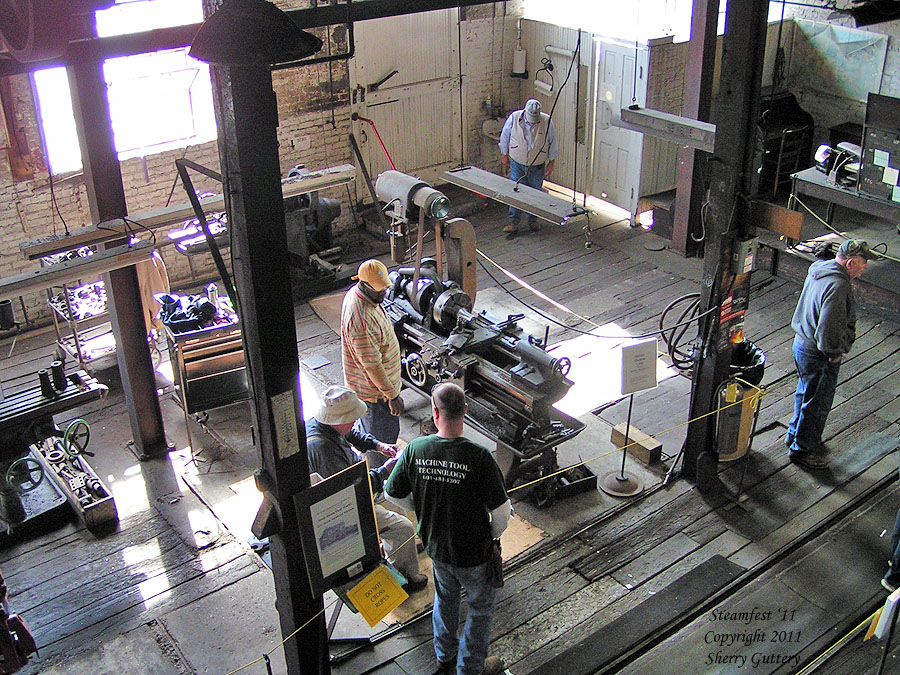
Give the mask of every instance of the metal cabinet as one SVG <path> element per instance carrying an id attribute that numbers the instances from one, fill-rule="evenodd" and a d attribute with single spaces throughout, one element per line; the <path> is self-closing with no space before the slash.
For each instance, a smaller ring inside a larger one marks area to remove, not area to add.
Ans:
<path id="1" fill-rule="evenodd" d="M 248 398 L 249 393 L 240 323 L 231 323 L 175 334 L 166 326 L 167 343 L 174 379 L 176 400 L 186 413 L 190 414 L 234 403 Z"/>

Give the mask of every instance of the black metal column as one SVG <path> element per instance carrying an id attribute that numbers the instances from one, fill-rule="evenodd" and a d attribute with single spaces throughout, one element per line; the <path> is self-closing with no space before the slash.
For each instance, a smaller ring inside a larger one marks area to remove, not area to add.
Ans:
<path id="1" fill-rule="evenodd" d="M 108 272 L 105 282 L 112 325 L 116 341 L 118 365 L 124 389 L 126 404 L 136 448 L 141 457 L 164 453 L 168 450 L 150 354 L 136 269 L 132 266 Z M 67 67 L 92 219 L 96 222 L 127 216 L 127 212 L 123 182 L 114 142 L 108 107 L 107 90 L 102 71 L 102 62 L 77 61 Z"/>
<path id="2" fill-rule="evenodd" d="M 310 484 L 298 380 L 299 368 L 276 130 L 278 123 L 276 101 L 270 70 L 265 66 L 217 67 L 212 68 L 221 165 L 232 238 L 232 253 L 246 358 L 253 395 L 253 410 L 266 488 L 280 518 L 280 533 L 270 536 L 273 570 L 282 634 L 285 638 L 308 621 L 308 625 L 284 645 L 289 674 L 330 674 L 326 628 L 321 599 L 313 597 L 299 542 L 299 532 L 292 497 Z"/>
<path id="3" fill-rule="evenodd" d="M 716 105 L 716 150 L 709 164 L 710 193 L 701 295 L 701 311 L 714 310 L 701 321 L 699 328 L 703 352 L 695 364 L 690 419 L 697 420 L 688 426 L 682 475 L 695 481 L 701 489 L 717 485 L 717 456 L 715 452 L 715 416 L 709 414 L 717 408 L 715 396 L 718 385 L 727 378 L 733 349 L 725 328 L 727 316 L 718 309 L 726 297 L 749 286 L 749 274 L 734 275 L 730 270 L 733 245 L 739 235 L 748 235 L 752 228 L 749 223 L 749 195 L 753 162 L 753 138 L 757 120 L 768 5 L 767 0 L 747 0 L 728 4 L 721 79 Z"/>
<path id="4" fill-rule="evenodd" d="M 717 27 L 719 0 L 694 0 L 692 9 L 691 40 L 689 46 L 689 57 L 685 67 L 682 115 L 704 121 L 710 121 L 712 92 L 717 35 Z M 701 207 L 705 194 L 706 165 L 705 160 L 706 153 L 683 145 L 678 151 L 677 182 L 673 227 L 672 246 L 681 255 L 694 255 L 700 245 L 694 238 L 699 236 Z"/>

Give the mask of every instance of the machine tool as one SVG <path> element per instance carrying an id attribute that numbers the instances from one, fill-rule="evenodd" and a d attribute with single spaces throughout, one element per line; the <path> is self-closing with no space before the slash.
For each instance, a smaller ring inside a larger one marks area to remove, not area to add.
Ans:
<path id="1" fill-rule="evenodd" d="M 394 208 L 391 214 L 392 252 L 397 260 L 406 258 L 410 221 L 419 216 L 413 264 L 389 272 L 390 284 L 383 305 L 394 326 L 401 349 L 404 384 L 427 397 L 435 383 L 454 381 L 466 390 L 468 406 L 467 421 L 497 443 L 496 457 L 508 488 L 554 474 L 552 479 L 541 480 L 528 490 L 537 505 L 547 506 L 557 497 L 596 487 L 596 477 L 583 467 L 558 473 L 556 447 L 580 433 L 586 425 L 552 407 L 574 384 L 566 377 L 571 367 L 570 359 L 553 357 L 547 350 L 547 338 L 537 339 L 517 325 L 523 315 L 510 315 L 503 319 L 474 309 L 477 282 L 474 227 L 463 218 L 451 218 L 448 197 L 420 180 L 391 169 L 378 176 L 375 187 L 378 198 Z M 434 222 L 436 257 L 423 259 L 425 222 Z"/>
<path id="2" fill-rule="evenodd" d="M 567 377 L 571 364 L 568 358 L 556 358 L 546 351 L 546 343 L 526 333 L 517 323 L 523 315 L 510 315 L 505 318 L 493 317 L 485 311 L 475 312 L 471 298 L 456 282 L 441 280 L 434 258 L 424 258 L 417 277 L 415 267 L 402 267 L 390 273 L 391 284 L 383 305 L 395 328 L 400 344 L 405 384 L 427 397 L 435 384 L 449 380 L 460 384 L 467 393 L 468 407 L 467 420 L 498 444 L 497 458 L 508 488 L 558 472 L 556 445 L 573 438 L 585 428 L 584 424 L 554 408 L 553 404 L 564 396 L 573 383 Z M 536 484 L 529 494 L 538 506 L 548 506 L 555 498 L 593 486 L 576 485 L 584 476 L 563 475 Z"/>

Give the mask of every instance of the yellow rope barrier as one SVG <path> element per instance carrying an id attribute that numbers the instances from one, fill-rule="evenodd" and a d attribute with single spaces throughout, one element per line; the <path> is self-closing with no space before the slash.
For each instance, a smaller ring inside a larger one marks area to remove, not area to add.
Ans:
<path id="1" fill-rule="evenodd" d="M 571 469 L 586 465 L 593 462 L 617 453 L 639 443 L 634 441 L 619 448 L 600 454 L 576 464 L 521 485 L 511 488 L 506 492 L 510 493 L 535 484 L 563 473 Z M 666 434 L 724 410 L 733 406 L 743 404 L 745 399 L 740 399 L 699 416 L 676 425 L 652 435 L 647 436 L 655 439 Z M 740 380 L 738 380 L 757 390 L 751 396 L 750 400 L 755 407 L 764 395 L 765 390 Z"/>
<path id="2" fill-rule="evenodd" d="M 792 196 L 793 200 L 802 206 L 809 213 L 834 233 L 837 234 L 845 239 L 850 239 L 846 234 L 836 229 L 830 224 L 822 218 L 796 196 Z M 882 258 L 898 262 L 900 262 L 900 260 L 896 257 L 889 255 L 886 253 L 878 253 Z"/>
<path id="3" fill-rule="evenodd" d="M 880 610 L 876 610 L 873 614 L 868 617 L 826 650 L 796 674 L 797 675 L 804 675 L 818 667 L 819 664 L 830 656 L 834 652 L 842 647 L 846 642 L 854 637 L 864 627 L 872 622 Z"/>
<path id="4" fill-rule="evenodd" d="M 589 459 L 526 483 L 511 488 L 506 492 L 511 493 L 536 484 L 542 481 L 553 478 L 571 469 L 586 465 L 590 463 L 619 452 L 637 444 L 636 441 L 624 446 L 595 456 Z M 228 672 L 227 675 L 233 675 L 253 665 L 262 661 L 278 649 L 283 647 L 286 643 L 310 623 L 336 604 L 337 600 L 321 610 L 286 637 L 277 645 L 260 657 L 234 670 Z M 651 438 L 657 438 L 677 429 L 736 405 L 743 404 L 745 399 L 740 399 L 692 419 L 649 436 Z M 755 390 L 750 399 L 755 407 L 765 393 L 764 389 L 737 378 L 732 378 Z M 396 551 L 407 545 L 414 540 L 415 534 L 394 549 Z"/>

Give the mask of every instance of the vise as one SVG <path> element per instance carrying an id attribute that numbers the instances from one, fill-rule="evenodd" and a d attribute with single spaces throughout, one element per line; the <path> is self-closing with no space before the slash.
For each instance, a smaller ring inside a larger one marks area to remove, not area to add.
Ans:
<path id="1" fill-rule="evenodd" d="M 558 472 L 556 448 L 560 443 L 572 439 L 586 427 L 583 423 L 554 408 L 553 404 L 562 398 L 573 384 L 567 377 L 571 365 L 568 357 L 556 358 L 546 351 L 546 344 L 527 333 L 517 323 L 523 315 L 510 315 L 503 319 L 492 316 L 485 311 L 475 312 L 471 298 L 455 282 L 441 280 L 435 259 L 424 258 L 416 281 L 415 267 L 402 267 L 390 273 L 391 283 L 383 305 L 394 326 L 401 348 L 404 384 L 427 397 L 434 384 L 453 380 L 465 389 L 468 402 L 467 421 L 498 444 L 497 458 L 508 489 Z M 561 483 L 558 476 L 553 480 L 540 481 L 529 493 L 538 506 L 545 506 L 556 499 Z"/>

